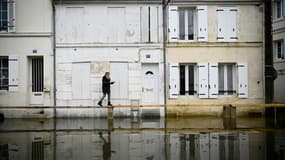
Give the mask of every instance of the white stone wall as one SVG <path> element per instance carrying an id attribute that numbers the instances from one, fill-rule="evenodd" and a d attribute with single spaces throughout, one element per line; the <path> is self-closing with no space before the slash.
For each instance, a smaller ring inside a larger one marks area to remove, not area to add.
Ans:
<path id="1" fill-rule="evenodd" d="M 102 95 L 102 77 L 106 71 L 110 71 L 111 63 L 127 63 L 128 72 L 127 76 L 128 82 L 128 94 L 127 98 L 111 100 L 113 104 L 141 104 L 142 81 L 141 72 L 142 63 L 154 63 L 159 64 L 159 81 L 163 80 L 162 49 L 162 10 L 160 5 L 151 4 L 153 5 L 115 4 L 57 4 L 56 7 L 56 59 L 57 66 L 56 70 L 57 82 L 57 106 L 76 106 L 80 105 L 87 106 L 92 106 L 97 104 Z M 88 63 L 90 66 L 90 74 L 89 78 L 90 85 L 88 98 L 82 99 L 77 99 L 72 96 L 72 65 L 76 63 Z M 148 62 L 141 59 L 145 53 L 153 54 L 155 58 Z M 164 84 L 160 82 L 159 103 L 163 104 L 163 93 L 161 90 Z M 148 29 L 148 9 L 150 14 L 150 24 Z M 122 15 L 117 17 L 116 13 Z M 119 88 L 123 90 L 127 88 Z"/>
<path id="2" fill-rule="evenodd" d="M 15 15 L 16 27 L 15 32 L 0 32 L 0 56 L 7 56 L 14 55 L 18 57 L 18 62 L 19 62 L 17 67 L 18 71 L 18 90 L 13 92 L 9 91 L 1 90 L 0 93 L 0 106 L 24 106 L 30 104 L 30 96 L 31 92 L 29 88 L 30 88 L 31 82 L 29 82 L 28 71 L 28 58 L 35 56 L 43 56 L 44 62 L 44 100 L 43 105 L 53 105 L 53 55 L 52 46 L 53 42 L 52 31 L 52 6 L 50 0 L 27 0 L 23 1 L 19 0 L 20 1 L 16 1 L 15 8 Z M 33 53 L 33 50 L 37 50 L 37 53 Z"/>

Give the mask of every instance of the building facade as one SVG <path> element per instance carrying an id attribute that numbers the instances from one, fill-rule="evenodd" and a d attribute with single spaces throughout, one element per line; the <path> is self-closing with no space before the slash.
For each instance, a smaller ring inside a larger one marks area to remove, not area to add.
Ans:
<path id="1" fill-rule="evenodd" d="M 284 84 L 285 78 L 285 51 L 284 53 L 285 47 L 285 1 L 283 0 L 272 1 L 272 25 L 273 45 L 273 57 L 274 67 L 277 71 L 278 75 L 275 81 L 274 82 L 274 97 L 273 101 L 279 103 L 284 103 L 285 101 L 285 82 Z"/>
<path id="2" fill-rule="evenodd" d="M 0 3 L 0 69 L 0 106 L 16 106 L 23 105 L 21 106 L 34 105 L 46 105 L 50 106 L 53 105 L 53 46 L 53 39 L 52 34 L 53 30 L 52 23 L 52 2 L 49 0 L 40 0 L 42 1 L 34 0 L 19 1 L 13 0 L 1 0 Z"/>
<path id="3" fill-rule="evenodd" d="M 164 104 L 164 96 L 162 42 L 162 6 L 159 1 L 140 1 L 138 4 L 137 1 L 111 1 L 107 2 L 99 1 L 75 1 L 68 0 L 64 1 L 55 1 L 56 15 L 56 83 L 57 87 L 56 98 L 58 106 L 93 106 L 97 104 L 102 95 L 102 78 L 105 72 L 110 72 L 112 81 L 116 82 L 111 86 L 111 100 L 114 105 L 147 104 Z"/>
<path id="4" fill-rule="evenodd" d="M 263 70 L 264 66 L 263 61 L 263 55 L 264 51 L 263 42 L 263 5 L 262 1 L 223 1 L 223 3 L 218 3 L 213 1 L 199 2 L 177 0 L 173 0 L 169 3 L 168 12 L 168 41 L 166 50 L 167 62 L 169 65 L 168 71 L 169 93 L 168 103 L 171 104 L 236 103 L 264 103 L 264 87 Z"/>

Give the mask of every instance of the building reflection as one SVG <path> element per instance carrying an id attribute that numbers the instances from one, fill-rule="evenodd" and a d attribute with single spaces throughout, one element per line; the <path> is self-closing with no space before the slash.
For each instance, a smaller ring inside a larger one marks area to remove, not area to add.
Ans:
<path id="1" fill-rule="evenodd" d="M 262 123 L 255 125 L 259 128 L 246 128 L 247 120 L 238 120 L 234 123 L 237 129 L 226 129 L 224 119 L 211 119 L 212 123 L 220 123 L 219 127 L 203 126 L 204 130 L 200 127 L 194 128 L 190 121 L 188 125 L 178 120 L 150 119 L 115 119 L 111 125 L 109 119 L 57 119 L 56 122 L 51 120 L 43 121 L 35 120 L 31 121 L 23 120 L 7 120 L 0 124 L 0 159 L 7 160 L 21 159 L 34 160 L 76 160 L 80 159 L 117 160 L 130 160 L 134 159 L 153 160 L 161 159 L 174 160 L 243 160 L 257 160 L 268 159 L 269 155 L 275 159 L 284 159 L 285 149 L 285 137 L 282 130 L 273 130 L 267 131 L 266 128 L 260 129 L 264 121 L 255 120 Z M 199 119 L 192 119 L 194 124 Z M 166 122 L 169 122 L 170 125 L 166 127 Z M 192 126 L 188 128 L 185 126 Z"/>

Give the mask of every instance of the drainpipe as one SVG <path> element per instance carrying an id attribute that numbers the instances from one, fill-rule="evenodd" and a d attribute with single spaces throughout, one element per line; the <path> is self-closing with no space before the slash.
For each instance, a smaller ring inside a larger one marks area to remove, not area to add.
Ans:
<path id="1" fill-rule="evenodd" d="M 55 34 L 56 36 L 55 21 L 55 5 L 53 0 L 51 0 L 52 6 L 52 25 L 53 29 L 52 27 L 53 44 L 52 43 L 53 47 L 53 100 L 54 98 L 53 102 L 55 103 L 53 103 L 54 107 L 54 116 L 56 119 L 56 104 L 57 106 L 56 101 L 56 41 Z"/>
<path id="2" fill-rule="evenodd" d="M 166 69 L 167 65 L 166 60 L 166 26 L 167 28 L 166 23 L 166 9 L 165 0 L 162 0 L 162 7 L 163 15 L 162 13 L 163 25 L 163 61 L 164 65 L 163 69 L 164 75 L 164 108 L 165 118 L 167 118 L 167 106 L 166 108 L 167 103 L 166 86 L 167 88 L 166 80 L 167 76 L 166 75 Z"/>
<path id="3" fill-rule="evenodd" d="M 264 47 L 265 67 L 265 103 L 272 103 L 273 99 L 274 89 L 274 74 L 273 63 L 272 44 L 272 29 L 271 16 L 272 12 L 271 5 L 271 0 L 264 0 Z"/>

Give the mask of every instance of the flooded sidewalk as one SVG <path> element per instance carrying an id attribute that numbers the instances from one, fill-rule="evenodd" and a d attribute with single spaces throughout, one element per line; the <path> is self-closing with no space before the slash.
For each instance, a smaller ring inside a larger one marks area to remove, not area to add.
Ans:
<path id="1" fill-rule="evenodd" d="M 284 159 L 285 133 L 284 125 L 284 120 L 280 120 L 277 125 L 274 125 L 274 120 L 262 118 L 237 118 L 234 120 L 226 118 L 208 117 L 195 117 L 186 119 L 174 118 L 165 119 L 163 118 L 120 118 L 110 119 L 96 118 L 50 119 L 8 119 L 0 123 L 0 159 L 6 159 L 62 160 L 92 159 L 97 160 L 130 160 L 134 159 L 149 160 L 186 160 L 190 159 L 205 160 L 235 159 L 246 160 Z"/>

